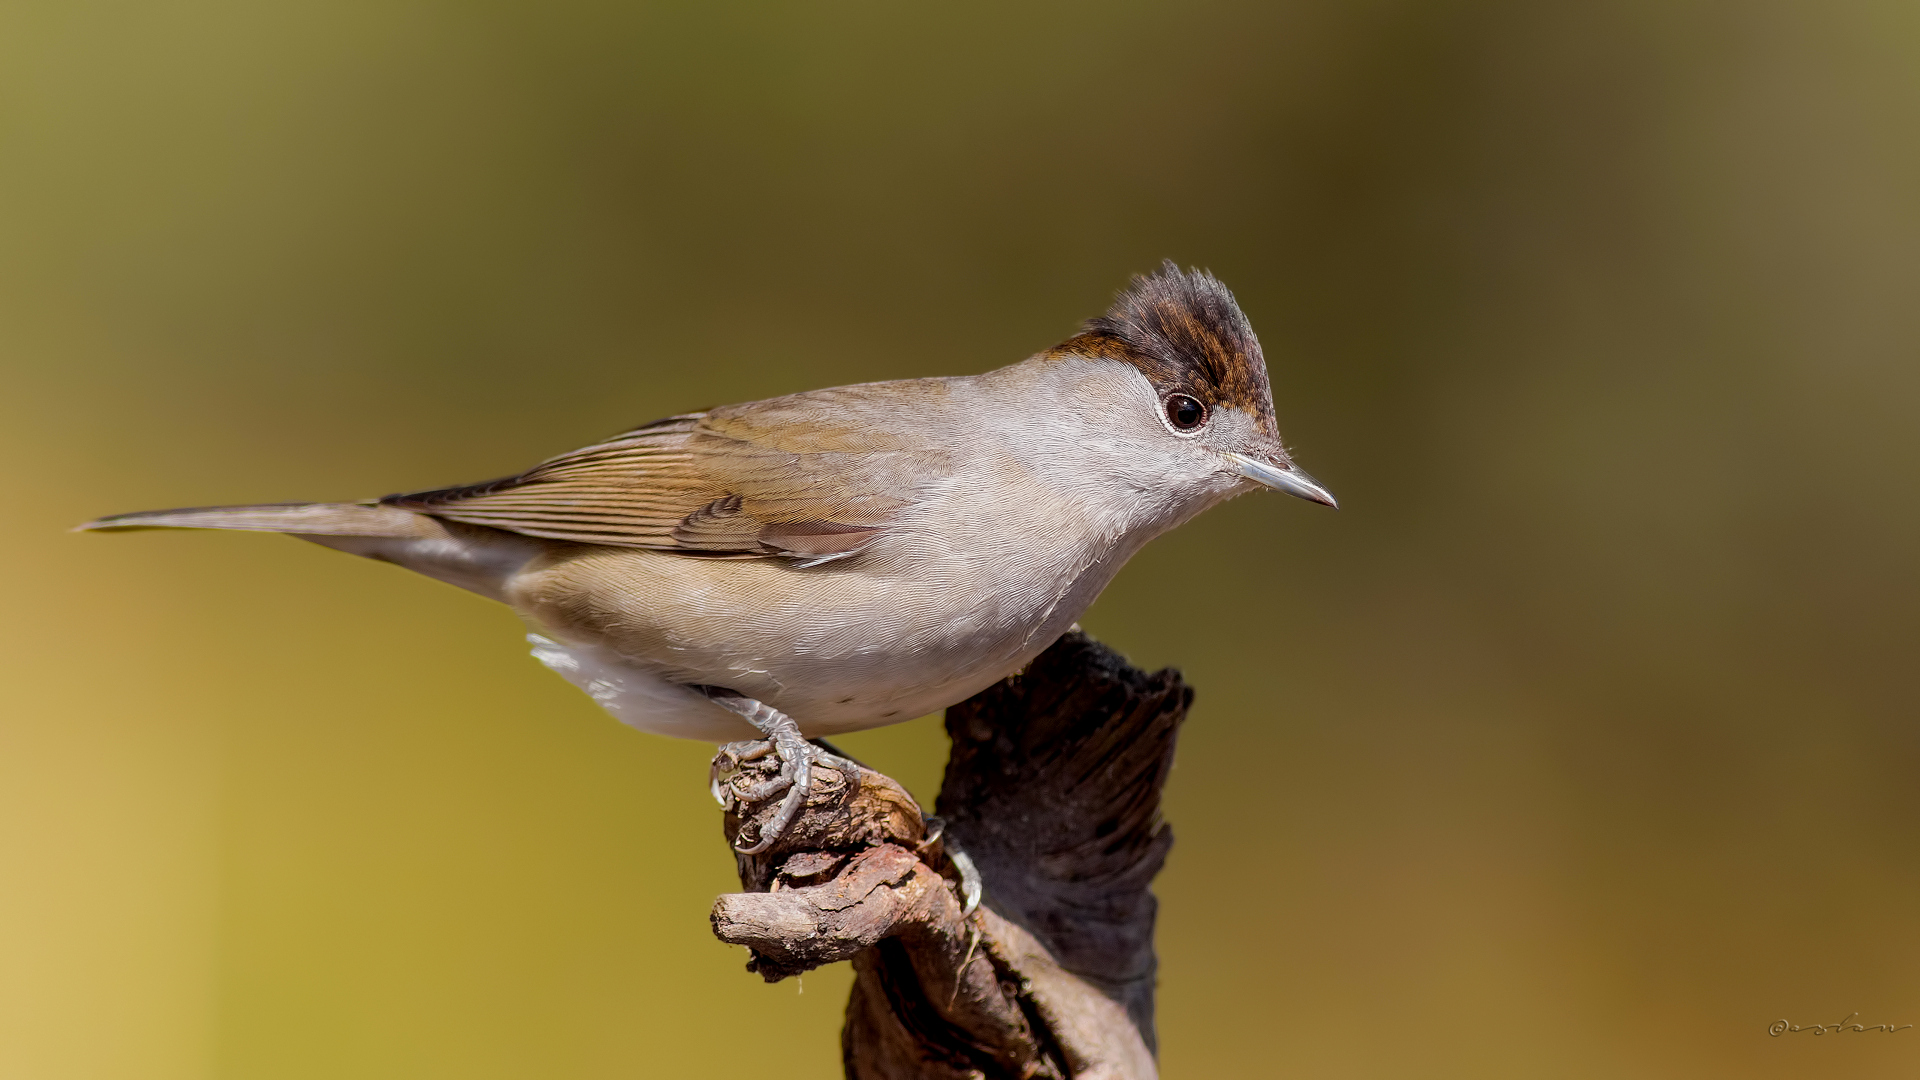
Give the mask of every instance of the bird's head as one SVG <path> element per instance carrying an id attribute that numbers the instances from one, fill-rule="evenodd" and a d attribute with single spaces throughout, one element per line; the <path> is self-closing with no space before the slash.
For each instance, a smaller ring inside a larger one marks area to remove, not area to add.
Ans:
<path id="1" fill-rule="evenodd" d="M 1120 423 L 1153 446 L 1153 459 L 1180 461 L 1227 496 L 1261 486 L 1334 508 L 1335 497 L 1296 465 L 1282 442 L 1276 422 L 1268 373 L 1258 340 L 1229 290 L 1206 271 L 1184 272 L 1169 260 L 1158 273 L 1134 278 L 1106 314 L 1089 321 L 1081 333 L 1049 351 L 1048 357 L 1122 362 L 1142 375 L 1151 392 L 1131 393 Z"/>

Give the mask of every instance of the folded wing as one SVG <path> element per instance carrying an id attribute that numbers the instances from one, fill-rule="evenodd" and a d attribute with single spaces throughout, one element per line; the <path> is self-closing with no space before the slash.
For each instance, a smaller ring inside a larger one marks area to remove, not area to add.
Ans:
<path id="1" fill-rule="evenodd" d="M 712 557 L 838 557 L 865 548 L 914 501 L 925 482 L 945 472 L 949 463 L 937 454 L 912 449 L 874 429 L 850 422 L 821 422 L 810 408 L 797 415 L 755 415 L 769 411 L 761 404 L 667 418 L 547 461 L 518 476 L 470 486 L 389 496 L 381 504 L 536 537 L 618 547 L 648 548 Z"/>

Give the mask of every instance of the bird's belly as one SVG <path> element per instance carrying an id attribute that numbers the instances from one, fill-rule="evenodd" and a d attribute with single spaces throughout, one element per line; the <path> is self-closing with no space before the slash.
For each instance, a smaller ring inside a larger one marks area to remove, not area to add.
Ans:
<path id="1" fill-rule="evenodd" d="M 885 575 L 870 565 L 857 575 L 823 573 L 833 565 L 801 570 L 768 561 L 696 561 L 657 552 L 597 550 L 535 569 L 513 587 L 514 605 L 554 643 L 537 647 L 534 654 L 630 726 L 661 734 L 716 741 L 752 737 L 746 723 L 685 687 L 719 685 L 764 702 L 792 716 L 808 736 L 817 736 L 889 725 L 945 708 L 1016 672 L 1069 627 L 1109 579 L 1114 566 L 1081 566 L 1082 574 L 1050 574 L 1059 584 L 1050 589 L 997 583 L 992 588 L 959 573 L 930 575 L 923 564 L 910 576 Z"/>
<path id="2" fill-rule="evenodd" d="M 633 727 L 656 734 L 716 742 L 724 742 L 755 737 L 751 726 L 737 716 L 713 705 L 702 696 L 642 666 L 637 666 L 599 644 L 567 644 L 536 633 L 527 635 L 534 658 L 583 691 L 616 719 Z"/>
<path id="3" fill-rule="evenodd" d="M 599 643 L 571 644 L 530 633 L 533 657 L 580 689 L 620 722 L 649 733 L 718 743 L 758 737 L 752 727 L 735 714 L 717 706 L 652 665 L 623 656 Z M 883 686 L 868 678 L 837 680 L 814 671 L 798 674 L 796 692 L 761 696 L 793 717 L 807 736 L 816 737 L 883 726 L 928 714 L 967 697 L 1002 677 L 962 679 L 942 664 L 925 671 L 908 662 L 897 669 L 898 683 Z"/>

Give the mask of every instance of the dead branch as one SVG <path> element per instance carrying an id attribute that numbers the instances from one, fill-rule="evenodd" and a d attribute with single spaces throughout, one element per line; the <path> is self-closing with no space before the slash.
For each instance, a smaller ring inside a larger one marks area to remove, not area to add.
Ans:
<path id="1" fill-rule="evenodd" d="M 806 807 L 767 853 L 736 856 L 745 892 L 719 897 L 711 916 L 716 937 L 751 949 L 750 969 L 773 981 L 840 960 L 852 960 L 856 974 L 842 1039 L 846 1075 L 857 1080 L 1066 1077 L 1133 1080 L 1153 1077 L 1154 899 L 1148 888 L 1172 841 L 1159 816 L 1160 797 L 1191 692 L 1171 670 L 1148 676 L 1076 630 L 1064 637 L 1020 674 L 947 711 L 946 725 L 954 745 L 933 819 L 889 777 L 859 766 L 853 773 L 818 765 Z M 779 799 L 747 800 L 777 766 L 765 759 L 747 763 L 724 787 L 735 796 L 724 825 L 730 844 L 751 823 L 754 836 Z M 985 905 L 966 913 L 960 866 L 970 857 L 985 885 Z"/>

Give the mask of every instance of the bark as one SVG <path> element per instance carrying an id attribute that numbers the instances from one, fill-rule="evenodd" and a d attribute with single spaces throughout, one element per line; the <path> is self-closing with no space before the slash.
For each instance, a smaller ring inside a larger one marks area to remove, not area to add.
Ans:
<path id="1" fill-rule="evenodd" d="M 711 917 L 718 938 L 750 948 L 749 969 L 772 981 L 848 959 L 857 973 L 842 1035 L 845 1075 L 856 1080 L 1055 1078 L 1138 1080 L 1155 1077 L 1153 1012 L 1155 900 L 1148 888 L 1173 840 L 1158 812 L 1178 729 L 1193 695 L 1174 671 L 1146 675 L 1076 629 L 1023 671 L 946 712 L 952 749 L 934 817 L 928 817 L 898 783 L 861 765 L 847 771 L 818 765 L 806 806 L 769 852 L 736 856 L 745 892 L 719 897 Z M 778 794 L 759 797 L 778 766 L 768 757 L 716 780 L 729 805 L 724 829 L 730 844 L 749 823 L 752 837 L 778 804 Z M 961 866 L 970 859 L 985 887 L 984 903 L 967 913 Z"/>

